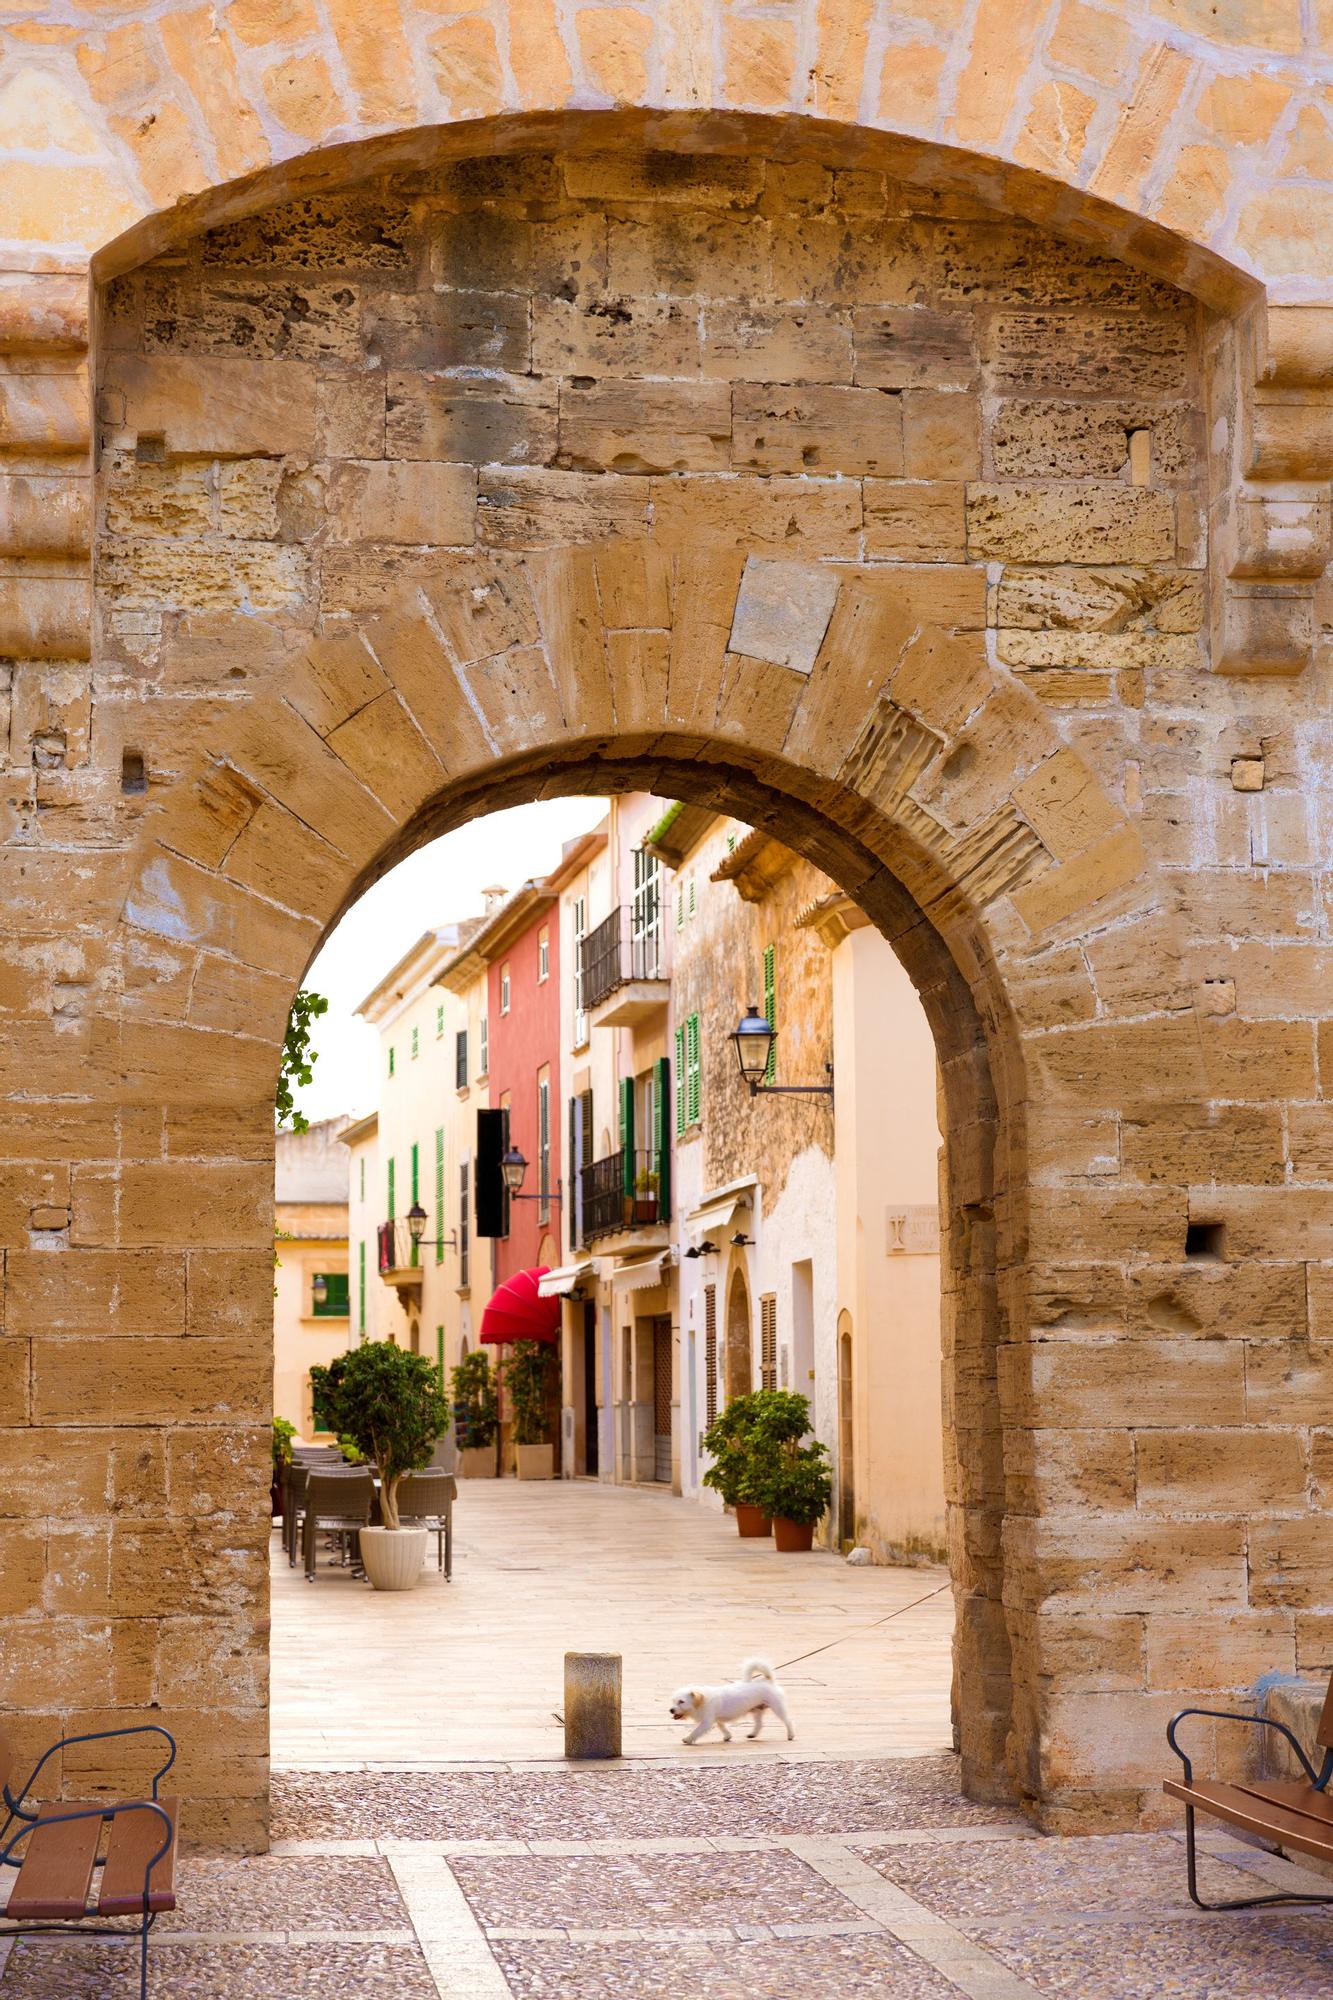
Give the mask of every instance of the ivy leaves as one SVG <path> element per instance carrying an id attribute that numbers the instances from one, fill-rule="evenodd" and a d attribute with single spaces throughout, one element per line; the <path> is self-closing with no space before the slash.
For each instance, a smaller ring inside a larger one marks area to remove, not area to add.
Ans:
<path id="1" fill-rule="evenodd" d="M 290 1121 L 290 1129 L 298 1133 L 306 1131 L 310 1122 L 295 1106 L 295 1090 L 311 1083 L 317 1054 L 310 1046 L 313 1022 L 328 1011 L 329 1002 L 325 996 L 303 987 L 297 994 L 293 1002 L 285 1035 L 276 1094 L 276 1117 L 280 1129 Z"/>

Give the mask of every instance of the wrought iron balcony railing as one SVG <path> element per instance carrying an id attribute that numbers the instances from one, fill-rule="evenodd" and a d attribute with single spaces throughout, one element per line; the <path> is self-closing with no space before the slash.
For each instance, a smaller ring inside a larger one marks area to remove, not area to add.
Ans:
<path id="1" fill-rule="evenodd" d="M 593 1009 L 619 987 L 633 981 L 664 979 L 665 975 L 664 951 L 660 923 L 641 930 L 635 926 L 633 908 L 624 904 L 582 939 L 580 946 L 581 999 L 584 1009 Z"/>
<path id="2" fill-rule="evenodd" d="M 408 1223 L 402 1219 L 386 1221 L 377 1227 L 378 1272 L 386 1278 L 389 1274 L 408 1270 L 419 1270 L 421 1263 L 420 1246 L 413 1242 Z"/>
<path id="3" fill-rule="evenodd" d="M 668 1203 L 664 1194 L 661 1156 L 655 1148 L 627 1153 L 621 1150 L 591 1163 L 580 1171 L 581 1211 L 581 1241 L 586 1244 L 600 1236 L 667 1221 Z"/>

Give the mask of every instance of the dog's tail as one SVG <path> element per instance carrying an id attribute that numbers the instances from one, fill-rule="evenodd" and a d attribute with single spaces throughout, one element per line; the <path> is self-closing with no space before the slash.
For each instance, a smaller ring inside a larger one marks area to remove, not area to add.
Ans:
<path id="1" fill-rule="evenodd" d="M 754 1657 L 743 1661 L 741 1669 L 741 1680 L 760 1679 L 775 1682 L 775 1670 L 769 1662 L 762 1658 Z"/>

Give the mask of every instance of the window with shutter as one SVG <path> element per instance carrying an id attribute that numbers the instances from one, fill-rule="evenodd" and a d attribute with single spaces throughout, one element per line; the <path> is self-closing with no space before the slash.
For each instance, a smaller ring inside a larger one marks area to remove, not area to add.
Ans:
<path id="1" fill-rule="evenodd" d="M 716 1306 L 716 1287 L 711 1284 L 704 1287 L 705 1313 L 705 1417 L 707 1426 L 711 1426 L 717 1416 L 717 1364 L 718 1352 Z"/>
<path id="2" fill-rule="evenodd" d="M 411 1205 L 419 1205 L 419 1145 L 414 1142 L 411 1147 L 410 1166 L 411 1188 Z"/>
<path id="3" fill-rule="evenodd" d="M 387 1163 L 387 1220 L 392 1221 L 395 1217 L 395 1160 L 391 1157 Z"/>
<path id="4" fill-rule="evenodd" d="M 620 1137 L 622 1194 L 632 1201 L 635 1189 L 635 1087 L 633 1078 L 622 1078 L 620 1084 Z"/>
<path id="5" fill-rule="evenodd" d="M 686 1128 L 686 1094 L 685 1029 L 679 1026 L 674 1032 L 675 1076 L 674 1103 L 674 1119 L 676 1136 L 682 1136 Z"/>
<path id="6" fill-rule="evenodd" d="M 489 1066 L 488 1055 L 489 1024 L 487 1015 L 482 1014 L 479 1021 L 479 1076 L 483 1077 L 487 1075 Z"/>
<path id="7" fill-rule="evenodd" d="M 457 1230 L 459 1259 L 459 1290 L 466 1290 L 469 1286 L 470 1251 L 469 1182 L 469 1161 L 462 1161 L 459 1170 L 459 1217 Z"/>
<path id="8" fill-rule="evenodd" d="M 360 1337 L 364 1340 L 366 1332 L 366 1242 L 361 1240 L 358 1247 L 358 1320 Z"/>
<path id="9" fill-rule="evenodd" d="M 762 968 L 765 1017 L 775 1032 L 777 1028 L 775 991 L 775 947 L 770 945 L 763 951 Z M 769 1055 L 763 1081 L 770 1085 L 775 1079 L 776 1057 L 776 1042 L 770 1045 Z"/>
<path id="10" fill-rule="evenodd" d="M 655 1114 L 652 1141 L 655 1154 L 654 1167 L 657 1177 L 657 1221 L 663 1222 L 669 1219 L 671 1212 L 671 1067 L 668 1058 L 662 1057 L 655 1062 L 654 1110 Z"/>
<path id="11" fill-rule="evenodd" d="M 419 1027 L 414 1026 L 411 1030 L 411 1060 L 417 1060 L 419 1055 Z"/>
<path id="12" fill-rule="evenodd" d="M 701 1116 L 701 1080 L 700 1017 L 696 1012 L 687 1017 L 685 1028 L 686 1050 L 686 1121 L 688 1125 L 698 1124 Z"/>
<path id="13" fill-rule="evenodd" d="M 766 1390 L 777 1388 L 777 1295 L 769 1294 L 760 1297 L 760 1388 Z"/>
<path id="14" fill-rule="evenodd" d="M 349 1281 L 347 1272 L 315 1273 L 312 1279 L 312 1289 L 322 1281 L 323 1296 L 313 1295 L 311 1313 L 313 1317 L 328 1318 L 347 1318 L 349 1310 Z"/>
<path id="15" fill-rule="evenodd" d="M 443 1262 L 445 1179 L 444 1128 L 437 1128 L 435 1135 L 435 1210 L 436 1218 L 435 1241 L 435 1262 L 439 1264 Z"/>
<path id="16" fill-rule="evenodd" d="M 456 1088 L 461 1089 L 467 1087 L 469 1081 L 468 1068 L 468 1031 L 464 1028 L 456 1032 L 456 1057 L 455 1061 L 456 1077 Z"/>

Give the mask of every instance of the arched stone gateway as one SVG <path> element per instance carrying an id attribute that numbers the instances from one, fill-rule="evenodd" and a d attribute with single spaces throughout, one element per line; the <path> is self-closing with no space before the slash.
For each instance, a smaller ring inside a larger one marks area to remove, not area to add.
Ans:
<path id="1" fill-rule="evenodd" d="M 266 1805 L 265 1582 L 273 1078 L 290 997 L 327 927 L 368 882 L 425 837 L 518 798 L 631 785 L 722 803 L 823 866 L 890 937 L 920 990 L 940 1050 L 947 1114 L 944 1359 L 964 1783 L 979 1796 L 1021 1796 L 1049 1827 L 1124 1825 L 1153 1810 L 1163 1718 L 1182 1696 L 1243 1690 L 1264 1670 L 1333 1665 L 1320 1424 L 1331 1396 L 1322 1002 L 1328 955 L 1316 801 L 1328 793 L 1327 664 L 1316 615 L 1327 497 L 1286 483 L 1320 465 L 1321 315 L 1266 351 L 1251 279 L 1143 214 L 1109 253 L 1105 202 L 956 156 L 756 125 L 737 131 L 673 114 L 654 148 L 614 119 L 480 129 L 465 141 L 401 134 L 305 159 L 299 200 L 280 179 L 212 194 L 110 253 L 96 312 L 97 506 L 44 453 L 79 449 L 78 314 L 17 287 L 4 392 L 31 449 L 7 483 L 9 547 L 26 565 L 0 601 L 14 655 L 4 926 L 5 1311 L 0 1363 L 2 1699 L 76 1724 L 153 1704 L 179 1723 L 195 1830 L 243 1846 L 262 1840 Z M 95 511 L 93 641 L 82 566 Z"/>

